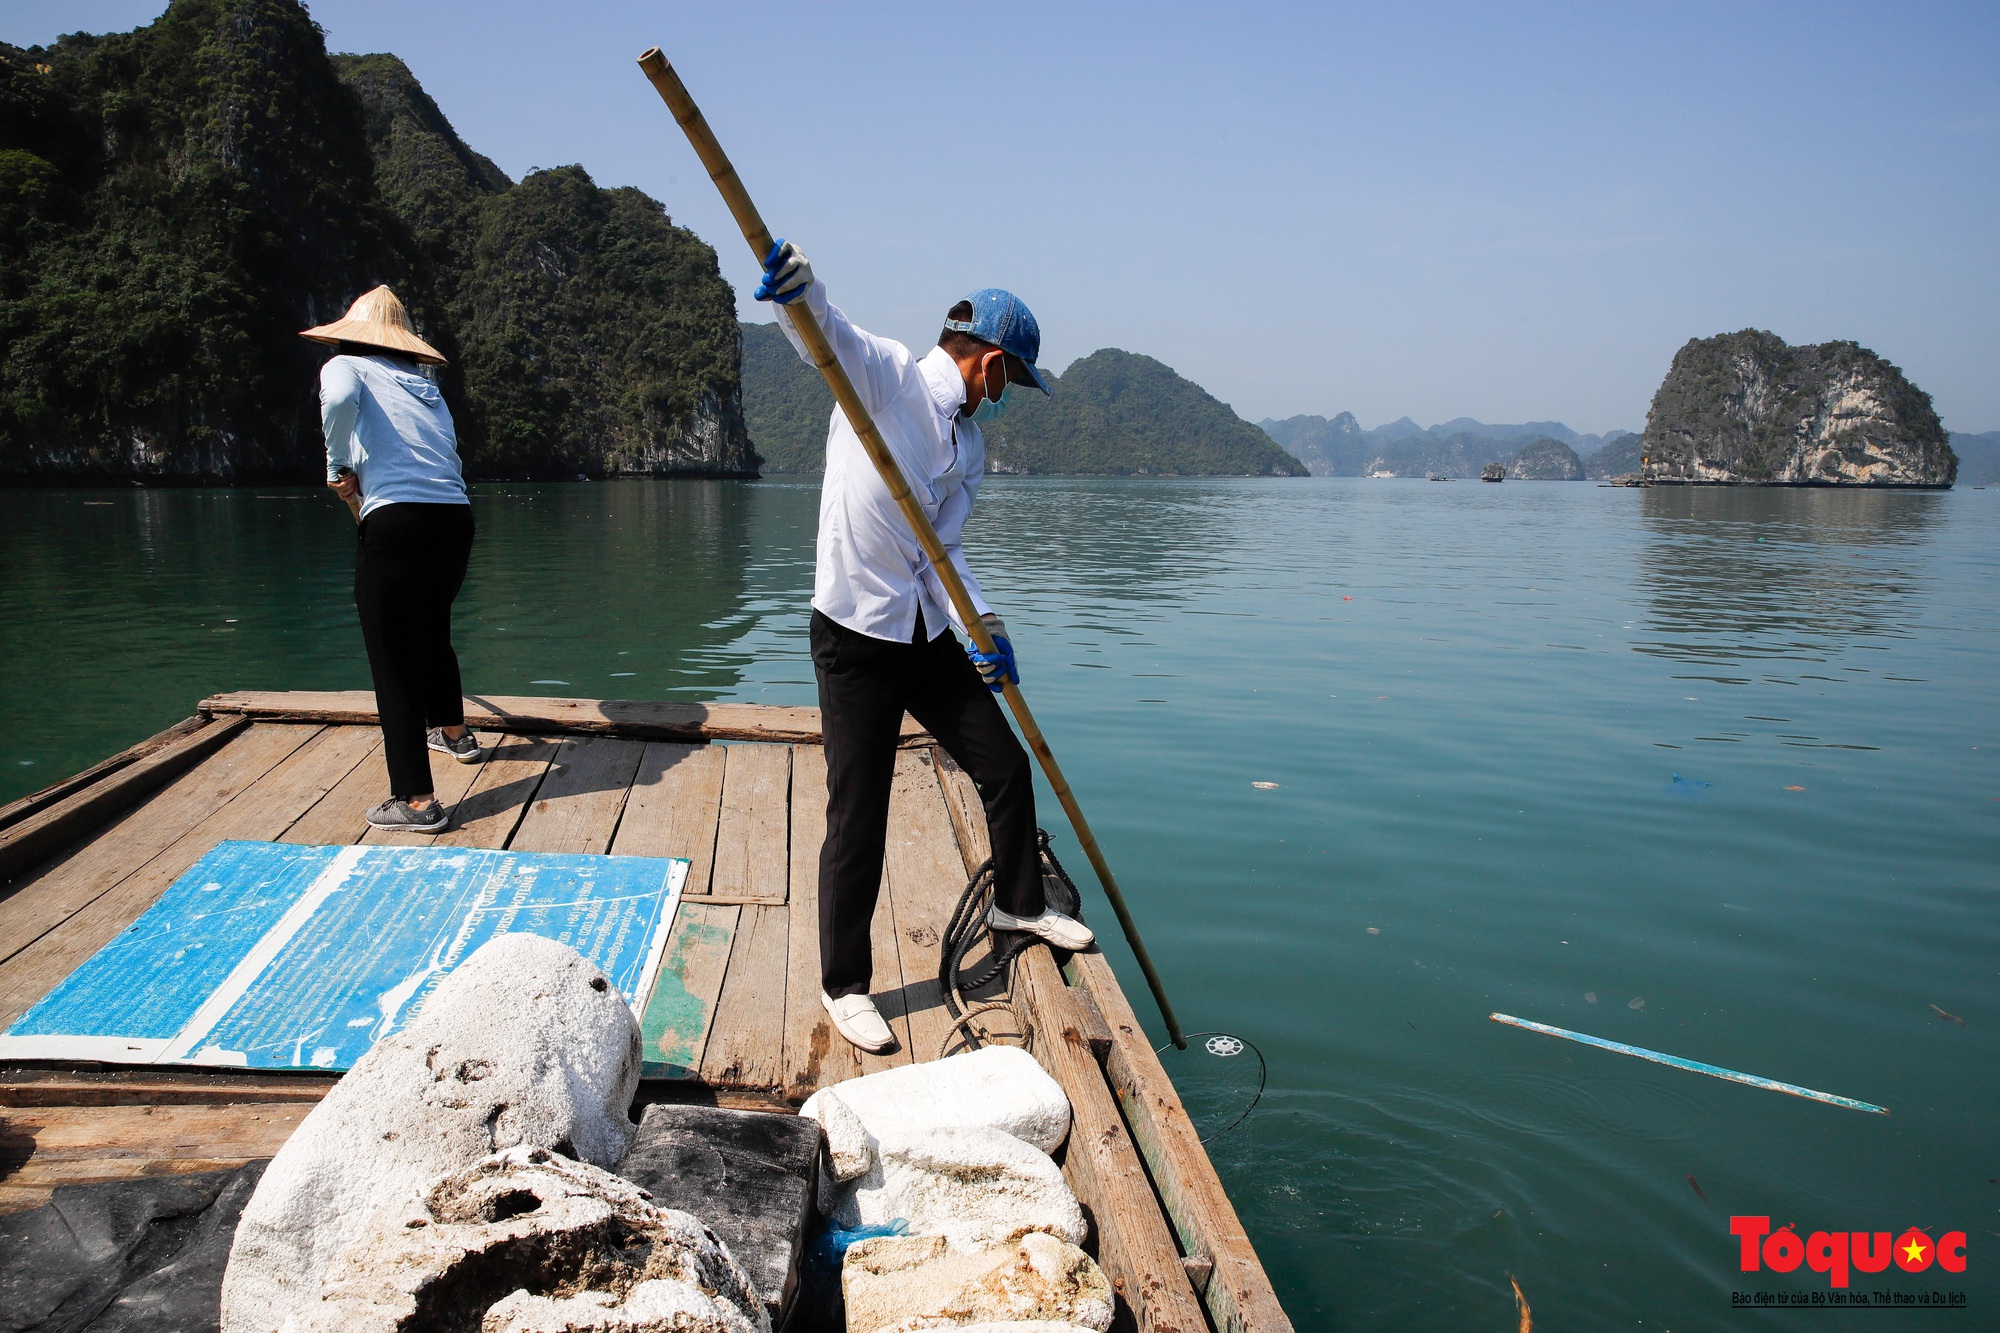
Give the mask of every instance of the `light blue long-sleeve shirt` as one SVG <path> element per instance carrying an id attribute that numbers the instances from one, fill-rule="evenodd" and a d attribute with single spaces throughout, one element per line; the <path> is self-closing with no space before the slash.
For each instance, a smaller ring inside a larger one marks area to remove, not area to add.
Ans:
<path id="1" fill-rule="evenodd" d="M 340 355 L 329 360 L 321 371 L 320 397 L 328 463 L 328 481 L 336 480 L 342 468 L 352 468 L 360 484 L 362 519 L 383 505 L 397 503 L 468 503 L 451 415 L 436 384 L 387 357 Z"/>

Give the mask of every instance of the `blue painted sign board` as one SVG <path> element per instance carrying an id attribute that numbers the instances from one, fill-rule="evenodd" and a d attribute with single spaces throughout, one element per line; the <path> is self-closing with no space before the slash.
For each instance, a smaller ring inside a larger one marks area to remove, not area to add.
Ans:
<path id="1" fill-rule="evenodd" d="M 670 933 L 689 863 L 686 859 L 558 855 L 431 847 L 327 847 L 235 841 L 219 844 L 168 889 L 159 901 L 0 1035 L 0 1056 L 266 1068 L 348 1069 L 375 1041 L 407 1024 L 442 977 L 491 938 L 514 931 L 538 934 L 570 945 L 601 968 L 638 1015 L 642 1011 Z"/>

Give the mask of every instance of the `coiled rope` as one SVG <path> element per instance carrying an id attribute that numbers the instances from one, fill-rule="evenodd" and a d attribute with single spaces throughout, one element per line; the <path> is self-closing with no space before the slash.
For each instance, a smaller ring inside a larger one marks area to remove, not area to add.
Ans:
<path id="1" fill-rule="evenodd" d="M 1008 992 L 1012 993 L 1011 968 L 1015 959 L 1027 948 L 1042 941 L 1025 932 L 993 932 L 987 920 L 995 889 L 991 857 L 976 867 L 943 934 L 938 978 L 952 1022 L 937 1052 L 940 1059 L 962 1044 L 968 1050 L 987 1043 L 1009 1040 L 1032 1049 L 1034 1028 L 1008 1001 L 967 1001 L 964 992 L 978 990 L 1005 974 L 1009 975 Z M 1049 832 L 1038 829 L 1038 846 L 1045 899 L 1050 909 L 1081 920 L 1081 894 L 1051 849 Z M 982 936 L 992 939 L 992 954 L 976 975 L 965 976 L 964 961 Z M 1013 1018 L 1014 1030 L 996 1029 L 972 1020 L 1001 1012 Z"/>

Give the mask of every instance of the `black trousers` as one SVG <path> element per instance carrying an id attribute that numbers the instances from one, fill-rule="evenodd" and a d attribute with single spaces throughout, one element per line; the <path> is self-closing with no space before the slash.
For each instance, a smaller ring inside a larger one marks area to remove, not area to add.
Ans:
<path id="1" fill-rule="evenodd" d="M 870 927 L 881 881 L 896 746 L 903 714 L 907 710 L 971 776 L 983 800 L 994 858 L 996 903 L 1005 911 L 1032 918 L 1044 909 L 1031 769 L 1028 756 L 1008 725 L 997 701 L 952 633 L 927 640 L 921 612 L 911 644 L 876 639 L 848 629 L 815 610 L 810 629 L 828 771 L 827 829 L 819 871 L 820 952 L 823 988 L 830 997 L 867 993 L 872 979 Z"/>
<path id="2" fill-rule="evenodd" d="M 392 795 L 402 800 L 434 791 L 425 736 L 428 727 L 464 724 L 460 669 L 451 643 L 450 612 L 466 574 L 475 529 L 469 504 L 392 503 L 373 511 L 358 527 L 355 596 L 375 692 Z"/>

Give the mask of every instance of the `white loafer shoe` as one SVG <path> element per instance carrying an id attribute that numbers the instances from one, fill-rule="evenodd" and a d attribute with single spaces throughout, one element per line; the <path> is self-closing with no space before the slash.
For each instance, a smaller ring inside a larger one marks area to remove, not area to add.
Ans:
<path id="1" fill-rule="evenodd" d="M 1034 934 L 1059 949 L 1075 952 L 1088 947 L 1094 940 L 1094 933 L 1081 922 L 1052 910 L 1046 910 L 1037 918 L 1016 917 L 996 906 L 989 909 L 988 924 L 993 929 Z"/>
<path id="2" fill-rule="evenodd" d="M 822 1003 L 838 1031 L 854 1046 L 869 1053 L 879 1053 L 894 1043 L 894 1035 L 879 1013 L 872 999 L 866 994 L 848 995 L 835 1000 L 822 992 Z"/>

